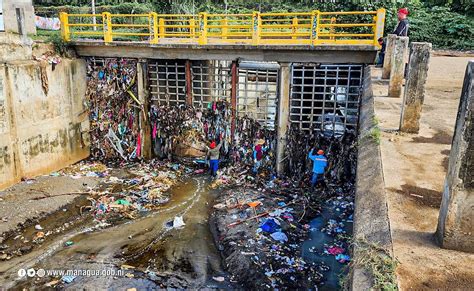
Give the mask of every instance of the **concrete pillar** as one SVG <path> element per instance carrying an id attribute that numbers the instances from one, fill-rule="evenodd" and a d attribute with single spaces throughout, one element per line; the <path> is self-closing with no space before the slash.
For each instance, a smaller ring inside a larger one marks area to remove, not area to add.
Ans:
<path id="1" fill-rule="evenodd" d="M 287 135 L 289 119 L 290 97 L 290 85 L 291 75 L 289 63 L 280 63 L 279 78 L 279 90 L 278 113 L 277 138 L 276 168 L 279 175 L 284 173 L 285 169 L 284 165 L 284 158 L 285 150 L 287 143 Z"/>
<path id="2" fill-rule="evenodd" d="M 441 246 L 445 248 L 474 253 L 474 61 L 470 61 L 467 67 L 457 117 L 454 135 L 449 160 L 449 164 L 441 206 L 436 236 Z"/>
<path id="3" fill-rule="evenodd" d="M 402 110 L 400 124 L 400 131 L 410 133 L 418 133 L 419 129 L 419 124 L 425 92 L 425 87 L 429 65 L 431 47 L 432 47 L 431 43 L 421 43 L 413 42 L 411 46 L 409 62 L 404 94 L 404 99 L 402 105 Z"/>
<path id="4" fill-rule="evenodd" d="M 389 85 L 388 96 L 397 98 L 401 96 L 406 63 L 405 62 L 408 50 L 408 37 L 397 37 L 396 41 L 394 46 L 392 55 L 386 57 L 391 57 L 391 68 Z"/>
<path id="5" fill-rule="evenodd" d="M 387 41 L 386 45 L 384 62 L 383 64 L 382 79 L 388 79 L 390 78 L 391 64 L 391 57 L 393 53 L 393 49 L 395 44 L 396 36 L 395 34 L 389 34 L 386 39 Z"/>
<path id="6" fill-rule="evenodd" d="M 151 159 L 152 157 L 151 127 L 150 120 L 148 115 L 149 109 L 147 83 L 147 64 L 146 60 L 140 60 L 137 64 L 138 95 L 138 98 L 141 104 L 140 119 L 140 133 L 142 144 L 141 150 L 142 156 L 146 159 Z"/>

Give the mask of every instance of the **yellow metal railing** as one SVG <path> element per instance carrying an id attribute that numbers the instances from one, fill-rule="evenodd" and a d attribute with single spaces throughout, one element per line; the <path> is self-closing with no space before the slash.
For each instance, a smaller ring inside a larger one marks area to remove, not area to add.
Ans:
<path id="1" fill-rule="evenodd" d="M 147 13 L 149 14 L 113 14 L 106 12 L 99 14 L 76 14 L 60 13 L 62 38 L 66 41 L 86 39 L 94 39 L 110 43 L 116 41 L 133 41 L 148 42 L 152 44 L 181 43 L 194 43 L 202 45 L 211 44 L 287 45 L 371 45 L 378 46 L 378 38 L 382 37 L 385 18 L 385 9 L 380 9 L 376 11 L 350 12 L 323 12 L 319 11 L 286 13 L 262 13 L 256 12 L 245 14 L 216 14 L 200 13 L 196 15 Z"/>

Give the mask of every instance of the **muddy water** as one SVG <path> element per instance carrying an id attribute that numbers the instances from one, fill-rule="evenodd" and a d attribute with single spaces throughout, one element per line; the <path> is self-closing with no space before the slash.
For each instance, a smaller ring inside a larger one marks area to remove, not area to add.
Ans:
<path id="1" fill-rule="evenodd" d="M 95 270 L 115 270 L 125 264 L 135 267 L 127 272 L 127 278 L 121 274 L 114 276 L 96 276 L 92 277 L 80 276 L 65 287 L 117 288 L 134 287 L 152 288 L 157 287 L 225 287 L 214 282 L 211 277 L 225 275 L 220 262 L 220 255 L 214 245 L 208 222 L 210 203 L 214 198 L 212 193 L 207 190 L 208 177 L 196 177 L 188 180 L 173 189 L 170 202 L 159 209 L 141 218 L 103 230 L 90 232 L 78 230 L 75 235 L 70 235 L 49 246 L 44 246 L 41 255 L 30 261 L 30 266 L 23 264 L 17 265 L 15 269 L 22 267 L 31 267 L 31 263 L 35 262 L 34 269 L 42 268 L 46 270 L 90 269 Z M 29 279 L 13 282 L 12 285 L 30 286 L 42 284 L 53 279 L 51 277 L 38 280 Z M 169 223 L 177 216 L 182 216 L 186 225 L 179 229 L 169 227 Z M 69 247 L 65 247 L 61 245 L 66 239 L 75 243 Z"/>
<path id="2" fill-rule="evenodd" d="M 327 203 L 320 215 L 310 221 L 311 228 L 308 240 L 305 241 L 302 246 L 302 257 L 308 262 L 313 262 L 317 263 L 324 262 L 329 267 L 328 271 L 323 272 L 324 280 L 324 285 L 319 286 L 318 290 L 335 290 L 340 289 L 339 281 L 341 276 L 345 276 L 347 271 L 346 265 L 338 262 L 334 256 L 321 254 L 324 252 L 324 246 L 334 244 L 334 238 L 320 230 L 324 227 L 328 220 L 333 219 L 337 220 L 339 218 L 339 214 L 331 203 Z M 346 221 L 343 229 L 347 234 L 352 235 L 353 225 L 352 221 Z M 311 248 L 315 248 L 314 252 L 309 251 Z"/>

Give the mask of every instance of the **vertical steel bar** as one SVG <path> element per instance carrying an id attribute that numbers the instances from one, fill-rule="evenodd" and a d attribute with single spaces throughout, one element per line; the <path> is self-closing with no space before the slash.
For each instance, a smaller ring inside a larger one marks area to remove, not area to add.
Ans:
<path id="1" fill-rule="evenodd" d="M 350 89 L 351 77 L 351 66 L 348 67 L 347 83 L 345 95 L 345 107 L 344 112 L 345 110 L 344 127 L 344 131 L 346 131 L 347 127 L 347 120 L 349 111 L 348 110 L 348 102 Z"/>
<path id="2" fill-rule="evenodd" d="M 193 78 L 191 68 L 191 62 L 190 60 L 186 60 L 185 65 L 185 72 L 186 92 L 186 104 L 190 106 L 194 105 L 193 104 Z"/>
<path id="3" fill-rule="evenodd" d="M 327 68 L 328 67 L 324 66 L 324 90 L 323 99 L 322 112 L 321 119 L 322 121 L 320 129 L 323 130 L 324 130 L 325 118 L 326 106 L 327 88 L 327 77 L 328 73 Z"/>
<path id="4" fill-rule="evenodd" d="M 231 131 L 232 141 L 234 138 L 236 123 L 237 100 L 237 86 L 238 78 L 237 73 L 238 75 L 237 65 L 237 61 L 232 61 L 231 68 L 231 102 L 232 112 L 231 127 Z"/>

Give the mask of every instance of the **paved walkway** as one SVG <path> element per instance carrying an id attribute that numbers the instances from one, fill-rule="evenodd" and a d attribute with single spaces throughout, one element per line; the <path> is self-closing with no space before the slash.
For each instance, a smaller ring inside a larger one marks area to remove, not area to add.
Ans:
<path id="1" fill-rule="evenodd" d="M 433 235 L 436 230 L 442 191 L 448 165 L 449 155 L 464 74 L 468 61 L 474 57 L 458 57 L 434 56 L 431 60 L 427 88 L 421 121 L 420 131 L 419 135 L 401 134 L 397 132 L 400 118 L 401 98 L 386 98 L 388 83 L 380 80 L 381 70 L 376 68 L 373 73 L 376 114 L 379 120 L 382 131 L 381 140 L 382 159 L 386 191 L 388 199 L 389 215 L 394 246 L 394 253 L 399 262 L 397 273 L 402 290 L 413 289 L 471 289 L 474 285 L 474 254 L 440 249 L 436 243 Z"/>

